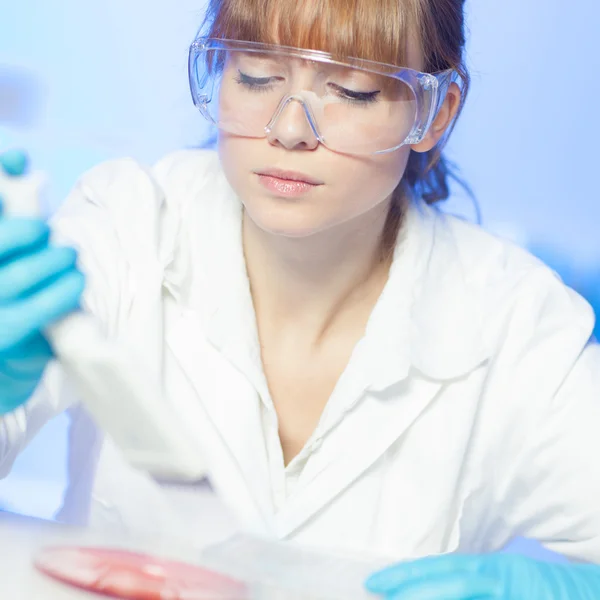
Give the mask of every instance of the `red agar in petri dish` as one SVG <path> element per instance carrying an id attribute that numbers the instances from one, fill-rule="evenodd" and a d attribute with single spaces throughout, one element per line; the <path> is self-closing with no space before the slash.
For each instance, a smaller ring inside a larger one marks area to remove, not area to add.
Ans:
<path id="1" fill-rule="evenodd" d="M 144 554 L 112 549 L 59 546 L 44 549 L 35 558 L 34 565 L 40 572 L 64 584 L 108 597 L 124 600 L 247 600 L 251 597 L 246 585 L 228 577 L 204 568 L 188 564 L 163 559 Z"/>

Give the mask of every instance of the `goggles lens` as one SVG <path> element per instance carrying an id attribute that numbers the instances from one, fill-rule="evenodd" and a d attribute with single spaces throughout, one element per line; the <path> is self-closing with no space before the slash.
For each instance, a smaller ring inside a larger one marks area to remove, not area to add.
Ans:
<path id="1" fill-rule="evenodd" d="M 409 83 L 391 73 L 378 72 L 325 60 L 321 61 L 313 56 L 309 58 L 277 52 L 238 48 L 207 48 L 197 50 L 190 63 L 190 76 L 195 102 L 206 117 L 222 130 L 238 136 L 261 138 L 274 134 L 281 119 L 290 118 L 291 105 L 300 104 L 304 109 L 304 118 L 308 120 L 313 134 L 319 141 L 332 150 L 345 153 L 370 154 L 392 150 L 404 144 L 414 128 L 418 109 L 415 91 Z"/>

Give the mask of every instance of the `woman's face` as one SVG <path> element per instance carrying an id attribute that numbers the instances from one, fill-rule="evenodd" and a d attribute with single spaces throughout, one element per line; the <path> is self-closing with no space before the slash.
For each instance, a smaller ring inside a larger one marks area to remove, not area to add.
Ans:
<path id="1" fill-rule="evenodd" d="M 312 130 L 302 102 L 290 101 L 278 116 L 268 137 L 244 137 L 220 130 L 218 147 L 222 165 L 228 181 L 243 203 L 248 215 L 260 229 L 273 234 L 291 237 L 303 237 L 319 233 L 360 217 L 386 212 L 390 196 L 404 174 L 411 147 L 406 145 L 393 152 L 358 156 L 336 152 L 319 143 Z M 240 88 L 249 71 L 258 82 L 268 72 L 252 74 L 252 66 L 245 65 L 242 58 L 226 66 L 221 91 L 221 111 L 229 110 L 228 101 L 233 98 L 250 111 L 249 104 L 239 102 Z M 266 104 L 269 98 L 255 91 L 248 101 L 254 103 L 252 110 L 256 112 L 259 100 Z M 368 122 L 362 114 L 377 114 L 377 107 L 358 108 L 357 116 Z M 413 49 L 412 53 L 414 69 L 420 67 L 419 54 Z M 307 76 L 301 72 L 293 77 Z"/>

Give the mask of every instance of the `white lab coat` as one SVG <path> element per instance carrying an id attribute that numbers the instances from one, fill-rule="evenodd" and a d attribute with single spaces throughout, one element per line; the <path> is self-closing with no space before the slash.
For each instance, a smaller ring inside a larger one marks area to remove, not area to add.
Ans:
<path id="1" fill-rule="evenodd" d="M 600 348 L 588 342 L 594 323 L 592 309 L 541 263 L 522 250 L 460 220 L 418 203 L 410 208 L 404 235 L 400 237 L 389 281 L 311 439 L 296 459 L 285 469 L 277 434 L 276 417 L 260 362 L 260 351 L 241 245 L 241 205 L 224 178 L 214 152 L 186 151 L 169 156 L 149 172 L 130 159 L 103 164 L 84 176 L 55 219 L 58 236 L 78 246 L 88 279 L 86 306 L 102 320 L 109 334 L 127 339 L 153 369 L 161 371 L 169 401 L 203 443 L 214 487 L 238 525 L 258 533 L 315 545 L 404 559 L 454 551 L 477 552 L 498 549 L 516 535 L 537 539 L 554 551 L 600 564 Z M 70 470 L 72 482 L 64 505 L 87 514 L 93 524 L 117 522 L 134 530 L 177 531 L 194 535 L 194 490 L 188 492 L 185 512 L 173 493 L 126 465 L 110 441 L 102 438 L 83 414 L 76 411 Z M 3 419 L 0 440 L 1 463 L 6 473 L 18 451 L 49 417 L 76 401 L 65 386 L 59 366 L 53 365 L 28 406 Z"/>

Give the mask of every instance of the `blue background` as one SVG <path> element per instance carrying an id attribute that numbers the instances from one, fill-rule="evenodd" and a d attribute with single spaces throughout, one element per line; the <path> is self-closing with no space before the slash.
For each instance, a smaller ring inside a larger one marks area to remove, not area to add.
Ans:
<path id="1" fill-rule="evenodd" d="M 598 114 L 600 47 L 598 32 L 600 5 L 596 0 L 581 0 L 567 5 L 562 0 L 504 0 L 500 2 L 473 1 L 468 6 L 469 41 L 468 61 L 473 77 L 472 94 L 447 150 L 476 194 L 486 228 L 530 247 L 554 265 L 569 282 L 600 308 L 600 200 L 595 176 L 598 172 L 600 123 Z M 203 17 L 203 0 L 105 0 L 91 3 L 78 0 L 5 0 L 0 11 L 0 78 L 26 81 L 36 100 L 20 115 L 21 126 L 0 126 L 0 148 L 16 144 L 29 149 L 36 167 L 49 172 L 48 210 L 57 206 L 81 172 L 107 157 L 130 155 L 149 163 L 170 150 L 196 144 L 207 134 L 206 126 L 190 101 L 186 76 L 187 47 Z M 59 505 L 64 485 L 67 417 L 61 416 L 47 426 L 20 458 L 12 474 L 0 484 L 0 506 L 28 514 L 51 518 Z M 469 199 L 458 188 L 447 209 L 468 216 L 474 215 Z M 518 549 L 539 554 L 540 549 L 518 542 Z"/>

